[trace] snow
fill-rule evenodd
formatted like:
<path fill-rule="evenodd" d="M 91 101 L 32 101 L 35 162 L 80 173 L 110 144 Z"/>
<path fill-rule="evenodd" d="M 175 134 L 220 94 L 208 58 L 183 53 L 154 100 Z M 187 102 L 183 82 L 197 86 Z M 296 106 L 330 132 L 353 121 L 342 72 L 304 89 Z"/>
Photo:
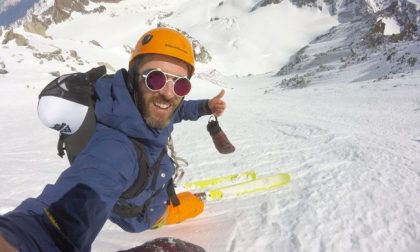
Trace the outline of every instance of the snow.
<path fill-rule="evenodd" d="M 225 1 L 222 6 L 215 5 L 205 11 L 200 15 L 195 14 L 197 9 L 189 3 L 182 16 L 178 14 L 168 18 L 168 22 L 180 27 L 185 27 L 189 34 L 206 42 L 206 47 L 213 57 L 212 65 L 225 75 L 233 74 L 244 75 L 265 73 L 272 70 L 272 66 L 277 66 L 285 64 L 291 54 L 296 51 L 317 35 L 324 32 L 337 23 L 335 19 L 316 9 L 307 8 L 299 9 L 287 1 L 267 7 L 260 8 L 253 12 L 249 13 L 252 7 L 244 8 L 236 8 L 243 5 L 236 1 Z M 203 6 L 207 1 L 203 0 L 196 6 Z M 219 20 L 208 22 L 212 18 L 219 18 Z M 306 28 L 311 24 L 311 30 Z M 213 34 L 221 34 L 216 36 Z"/>
<path fill-rule="evenodd" d="M 14 30 L 26 36 L 35 49 L 17 46 L 13 41 L 1 46 L 0 59 L 9 73 L 0 76 L 0 182 L 0 214 L 13 210 L 24 198 L 37 196 L 47 183 L 53 183 L 61 172 L 68 166 L 67 161 L 56 157 L 57 132 L 43 126 L 37 116 L 38 94 L 46 84 L 54 78 L 48 72 L 59 71 L 63 74 L 71 72 L 70 66 L 84 72 L 102 61 L 110 63 L 115 69 L 126 66 L 129 55 L 122 45 L 133 46 L 144 31 L 162 22 L 184 29 L 207 48 L 214 59 L 208 64 L 198 64 L 190 99 L 209 98 L 217 94 L 221 88 L 226 90 L 225 99 L 229 107 L 220 119 L 220 125 L 236 148 L 234 154 L 222 155 L 217 152 L 206 130 L 207 118 L 176 125 L 173 135 L 177 154 L 189 161 L 184 180 L 189 181 L 254 169 L 259 175 L 287 171 L 292 177 L 292 182 L 279 190 L 259 193 L 250 197 L 207 203 L 204 214 L 183 223 L 137 234 L 127 233 L 108 221 L 94 243 L 92 251 L 115 251 L 136 246 L 157 237 L 169 236 L 183 239 L 201 246 L 210 251 L 420 251 L 420 120 L 420 73 L 419 62 L 405 74 L 392 75 L 390 79 L 377 80 L 366 73 L 366 69 L 376 69 L 387 62 L 368 61 L 341 69 L 337 67 L 314 76 L 309 86 L 301 89 L 282 89 L 277 86 L 286 76 L 273 76 L 289 59 L 291 55 L 336 24 L 336 19 L 314 9 L 297 9 L 286 2 L 261 8 L 254 12 L 248 12 L 258 1 L 227 0 L 218 8 L 218 2 L 200 0 L 194 1 L 142 1 L 126 0 L 117 5 L 105 4 L 107 11 L 101 14 L 81 15 L 73 13 L 71 20 L 51 27 L 47 32 L 52 39 L 26 33 L 20 28 Z M 44 60 L 43 65 L 33 56 L 33 52 L 51 52 L 61 47 L 65 62 Z M 317 54 L 321 51 L 331 51 L 342 42 L 337 38 L 312 44 L 307 53 Z M 408 50 L 420 60 L 417 44 L 397 53 L 404 54 Z M 83 66 L 68 55 L 73 48 L 83 60 Z M 91 45 L 90 40 L 97 40 L 102 47 Z M 161 15 L 172 11 L 173 15 L 163 19 Z M 379 51 L 370 57 L 383 57 Z M 217 21 L 210 22 L 210 17 L 220 17 Z"/>
<path fill-rule="evenodd" d="M 395 19 L 396 18 L 383 18 L 382 20 L 385 24 L 384 36 L 385 35 L 399 34 L 400 32 L 400 27 L 398 23 Z"/>
<path fill-rule="evenodd" d="M 410 2 L 416 5 L 418 9 L 420 6 L 420 0 L 408 0 L 408 2 Z"/>
<path fill-rule="evenodd" d="M 234 74 L 243 75 L 264 73 L 271 70 L 273 65 L 278 66 L 287 63 L 288 57 L 317 35 L 324 32 L 337 23 L 335 19 L 315 9 L 305 8 L 300 10 L 287 1 L 269 8 L 261 8 L 249 14 L 252 4 L 241 4 L 231 0 L 218 7 L 217 3 L 209 3 L 205 0 L 198 0 L 193 3 L 182 1 L 175 6 L 171 1 L 164 2 L 157 8 L 153 5 L 141 8 L 134 9 L 133 4 L 129 1 L 114 9 L 114 13 L 120 13 L 114 18 L 101 14 L 87 15 L 74 14 L 71 22 L 66 22 L 66 26 L 58 25 L 52 26 L 47 33 L 69 41 L 78 40 L 88 41 L 95 39 L 103 46 L 109 47 L 113 50 L 118 50 L 123 44 L 134 45 L 138 38 L 138 34 L 150 27 L 147 23 L 155 24 L 160 21 L 159 16 L 175 10 L 173 15 L 161 21 L 176 27 L 181 27 L 193 37 L 201 41 L 206 41 L 206 48 L 213 57 L 212 67 L 227 75 Z M 96 31 L 99 26 L 108 27 L 103 31 L 112 31 L 113 39 L 109 40 L 109 32 Z M 78 28 L 87 23 L 91 24 L 81 32 Z M 127 58 L 122 58 L 116 65 L 123 65 Z M 219 20 L 210 22 L 210 18 L 219 18 Z M 148 22 L 138 22 L 140 17 Z M 309 30 L 306 29 L 309 24 L 313 28 Z M 117 29 L 113 27 L 127 27 L 124 29 Z M 251 58 L 258 59 L 250 62 Z M 268 33 L 267 29 L 273 31 Z"/>

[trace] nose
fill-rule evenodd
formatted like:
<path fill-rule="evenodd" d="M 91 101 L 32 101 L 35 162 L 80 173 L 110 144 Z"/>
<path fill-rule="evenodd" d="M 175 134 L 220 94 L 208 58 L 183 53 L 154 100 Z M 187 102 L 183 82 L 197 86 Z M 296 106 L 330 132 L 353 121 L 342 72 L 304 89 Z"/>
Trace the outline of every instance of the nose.
<path fill-rule="evenodd" d="M 163 95 L 167 100 L 172 99 L 177 95 L 174 92 L 174 81 L 171 79 L 167 79 L 167 81 L 164 87 L 159 91 L 161 95 Z"/>

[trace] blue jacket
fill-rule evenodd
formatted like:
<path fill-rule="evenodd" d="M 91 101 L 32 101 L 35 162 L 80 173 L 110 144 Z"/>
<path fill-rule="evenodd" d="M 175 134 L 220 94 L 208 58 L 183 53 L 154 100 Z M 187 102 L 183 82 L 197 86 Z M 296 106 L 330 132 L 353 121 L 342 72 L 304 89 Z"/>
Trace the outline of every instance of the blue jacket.
<path fill-rule="evenodd" d="M 121 218 L 112 212 L 112 208 L 123 192 L 133 184 L 138 175 L 139 169 L 136 150 L 129 137 L 137 138 L 143 145 L 150 167 L 155 163 L 159 154 L 166 145 L 174 124 L 184 120 L 197 120 L 200 116 L 208 114 L 209 110 L 206 100 L 183 101 L 173 117 L 170 124 L 164 129 L 155 129 L 148 127 L 132 100 L 125 84 L 125 70 L 119 70 L 112 78 L 106 77 L 98 80 L 96 84 L 97 101 L 95 111 L 97 119 L 97 126 L 95 134 L 71 166 L 61 174 L 55 184 L 47 185 L 41 194 L 36 198 L 31 198 L 26 200 L 12 212 L 0 217 L 0 233 L 14 245 L 23 251 L 59 251 L 57 247 L 80 251 L 89 251 L 92 243 L 105 222 L 108 218 L 128 232 L 138 232 L 151 228 L 161 216 L 165 213 L 168 197 L 166 188 L 174 173 L 174 166 L 170 158 L 167 154 L 162 158 L 155 188 L 151 188 L 151 181 L 147 182 L 146 188 L 136 197 L 129 200 L 128 204 L 142 205 L 149 199 L 149 204 L 143 213 L 133 218 L 125 219 Z"/>

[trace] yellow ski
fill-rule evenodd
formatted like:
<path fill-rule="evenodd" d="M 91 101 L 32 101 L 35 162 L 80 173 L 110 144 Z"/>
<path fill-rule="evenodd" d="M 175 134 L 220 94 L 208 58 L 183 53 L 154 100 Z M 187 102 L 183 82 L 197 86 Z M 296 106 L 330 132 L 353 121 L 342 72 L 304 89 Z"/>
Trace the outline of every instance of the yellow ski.
<path fill-rule="evenodd" d="M 254 171 L 247 171 L 245 172 L 241 172 L 227 175 L 220 177 L 212 178 L 208 179 L 182 183 L 180 184 L 181 188 L 186 189 L 184 190 L 207 189 L 212 188 L 216 186 L 220 187 L 249 181 L 256 179 L 256 172 Z"/>
<path fill-rule="evenodd" d="M 276 174 L 258 177 L 253 180 L 244 182 L 215 189 L 210 190 L 206 192 L 198 193 L 196 195 L 207 201 L 213 201 L 220 200 L 224 198 L 228 198 L 241 196 L 263 191 L 273 190 L 286 185 L 291 181 L 291 176 L 287 173 L 280 173 Z"/>

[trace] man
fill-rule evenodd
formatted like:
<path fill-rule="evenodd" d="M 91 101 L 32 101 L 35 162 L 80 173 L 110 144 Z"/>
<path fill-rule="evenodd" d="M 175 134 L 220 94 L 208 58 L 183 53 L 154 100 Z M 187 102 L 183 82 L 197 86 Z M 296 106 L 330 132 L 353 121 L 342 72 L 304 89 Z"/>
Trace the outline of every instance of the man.
<path fill-rule="evenodd" d="M 138 42 L 130 58 L 128 71 L 122 69 L 112 76 L 106 76 L 96 81 L 96 96 L 95 113 L 97 121 L 96 131 L 92 138 L 70 167 L 61 174 L 55 184 L 46 186 L 42 193 L 36 198 L 27 199 L 13 211 L 0 217 L 0 251 L 89 251 L 92 243 L 108 218 L 128 232 L 137 232 L 167 224 L 177 223 L 197 215 L 203 210 L 203 203 L 191 193 L 178 194 L 179 206 L 169 190 L 174 172 L 174 164 L 166 152 L 168 138 L 173 129 L 173 124 L 185 120 L 197 120 L 200 116 L 212 114 L 219 116 L 224 112 L 226 105 L 222 98 L 224 94 L 223 90 L 212 99 L 185 101 L 184 98 L 191 89 L 190 78 L 194 72 L 194 57 L 193 48 L 185 36 L 175 30 L 164 28 L 156 28 L 144 34 Z M 142 188 L 135 190 L 137 178 L 148 178 Z M 141 174 L 141 168 L 145 164 L 152 168 L 151 174 Z"/>

